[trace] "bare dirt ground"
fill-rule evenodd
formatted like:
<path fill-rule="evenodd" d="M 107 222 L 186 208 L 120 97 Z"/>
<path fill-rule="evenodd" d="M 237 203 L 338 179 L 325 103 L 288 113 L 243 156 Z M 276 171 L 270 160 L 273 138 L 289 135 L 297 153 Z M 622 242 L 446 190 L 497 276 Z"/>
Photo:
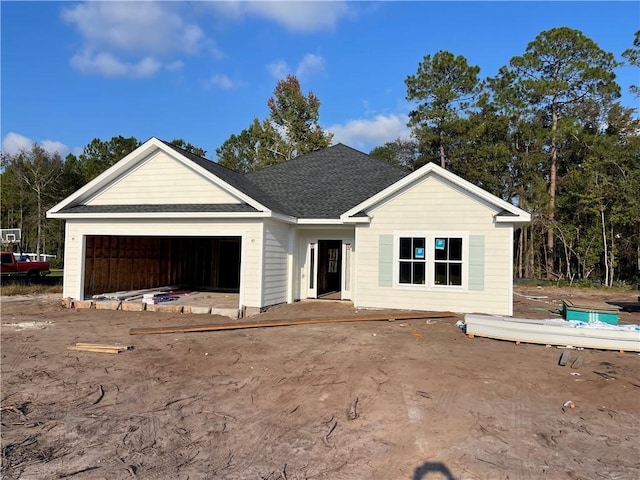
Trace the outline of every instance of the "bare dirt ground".
<path fill-rule="evenodd" d="M 1 343 L 2 479 L 258 479 L 281 480 L 318 479 L 521 479 L 640 479 L 640 355 L 593 350 L 571 351 L 572 360 L 582 355 L 584 363 L 577 369 L 557 365 L 562 349 L 468 337 L 454 324 L 463 316 L 442 319 L 312 325 L 201 333 L 129 336 L 129 328 L 230 320 L 213 316 L 60 308 L 59 296 L 3 297 Z M 605 291 L 544 288 L 516 288 L 515 316 L 547 318 L 563 298 L 612 299 Z M 377 313 L 354 310 L 349 302 L 305 301 L 276 307 L 260 315 L 261 319 L 336 317 Z M 116 355 L 66 350 L 75 342 L 131 344 L 134 349 Z M 621 322 L 640 323 L 640 313 L 622 313 Z M 636 301 L 636 292 L 612 294 L 617 300 Z M 570 399 L 576 408 L 562 407 Z"/>

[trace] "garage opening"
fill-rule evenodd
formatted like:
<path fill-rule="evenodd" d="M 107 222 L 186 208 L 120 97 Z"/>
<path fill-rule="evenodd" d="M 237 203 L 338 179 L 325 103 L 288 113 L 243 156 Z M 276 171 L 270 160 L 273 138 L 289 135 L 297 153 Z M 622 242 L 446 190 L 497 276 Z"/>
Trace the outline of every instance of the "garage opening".
<path fill-rule="evenodd" d="M 239 293 L 240 281 L 241 237 L 156 237 L 134 236 L 86 236 L 84 291 L 85 297 L 108 292 L 135 290 L 171 286 L 202 291 L 211 291 Z"/>

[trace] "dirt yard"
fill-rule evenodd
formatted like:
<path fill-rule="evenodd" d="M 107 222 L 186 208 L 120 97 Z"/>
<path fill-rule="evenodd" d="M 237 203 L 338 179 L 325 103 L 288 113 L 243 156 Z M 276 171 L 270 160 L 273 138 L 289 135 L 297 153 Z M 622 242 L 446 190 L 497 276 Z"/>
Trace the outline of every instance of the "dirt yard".
<path fill-rule="evenodd" d="M 572 349 L 570 359 L 585 358 L 579 369 L 557 364 L 563 349 L 468 337 L 454 324 L 463 316 L 426 320 L 326 324 L 199 333 L 129 336 L 129 328 L 225 321 L 230 319 L 213 316 L 62 308 L 59 296 L 2 297 L 1 379 L 2 435 L 2 479 L 248 479 L 291 480 L 314 479 L 448 480 L 455 479 L 640 479 L 640 355 L 633 353 Z M 611 299 L 603 291 L 543 288 L 516 288 L 516 316 L 550 317 L 563 298 Z M 355 311 L 348 302 L 305 301 L 277 307 L 259 316 L 263 319 L 361 316 L 379 312 Z M 116 354 L 69 351 L 66 347 L 77 342 L 129 344 L 135 349 Z M 622 313 L 624 323 L 640 323 L 640 313 Z M 636 292 L 613 294 L 617 300 L 636 301 Z M 562 406 L 571 400 L 576 408 Z"/>

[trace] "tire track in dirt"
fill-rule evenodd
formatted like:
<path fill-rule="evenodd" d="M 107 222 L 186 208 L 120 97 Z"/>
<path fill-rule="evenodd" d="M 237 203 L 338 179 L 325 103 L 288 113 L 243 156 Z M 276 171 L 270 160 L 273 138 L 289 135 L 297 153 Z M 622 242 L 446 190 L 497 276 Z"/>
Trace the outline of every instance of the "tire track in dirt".
<path fill-rule="evenodd" d="M 289 451 L 291 456 L 296 458 L 297 454 L 290 451 L 307 454 L 313 451 L 324 451 L 332 445 L 338 431 L 334 430 L 326 443 L 327 435 L 334 423 L 338 421 L 338 429 L 346 420 L 346 402 L 343 409 L 338 409 L 333 406 L 342 392 L 337 391 L 327 396 L 329 386 L 346 384 L 338 372 L 326 372 L 335 368 L 331 367 L 320 372 L 313 373 L 313 368 L 290 376 L 270 378 L 254 377 L 242 383 L 241 389 L 251 384 L 251 389 L 243 393 L 251 399 L 243 408 L 254 409 L 253 413 L 238 416 L 238 421 L 242 423 L 243 428 L 253 433 L 251 441 L 242 445 L 242 457 L 235 457 L 231 473 L 242 474 L 241 478 L 253 478 L 260 473 L 261 469 L 280 469 L 283 465 L 273 465 L 274 459 L 283 457 L 280 453 Z M 299 399 L 315 398 L 320 402 L 317 411 L 317 420 L 301 422 L 298 418 Z M 263 407 L 259 393 L 260 389 L 273 388 L 274 383 L 281 391 L 279 398 Z M 323 408 L 324 402 L 332 396 L 333 400 Z"/>
<path fill-rule="evenodd" d="M 29 356 L 33 349 L 33 344 L 30 342 L 22 342 L 22 343 L 16 352 L 10 356 L 9 361 L 3 361 L 2 364 L 8 368 L 2 368 L 2 383 L 8 385 L 9 385 L 14 376 L 19 372 L 16 371 L 18 366 L 22 365 L 25 360 Z"/>
<path fill-rule="evenodd" d="M 441 413 L 449 415 L 453 412 L 458 403 L 458 399 L 459 389 L 455 387 L 451 387 L 440 391 L 436 394 L 434 394 L 435 398 L 435 403 L 434 408 Z"/>
<path fill-rule="evenodd" d="M 522 380 L 517 380 L 514 386 L 515 390 L 513 394 L 514 401 L 512 402 L 513 408 L 507 419 L 506 425 L 507 431 L 512 427 L 515 434 L 515 438 L 519 440 L 518 450 L 511 462 L 515 464 L 511 473 L 513 474 L 515 480 L 535 480 L 539 474 L 535 474 L 529 470 L 528 466 L 531 462 L 531 450 L 524 440 L 530 433 L 532 425 L 530 412 L 524 395 L 525 385 Z"/>
<path fill-rule="evenodd" d="M 521 381 L 517 381 L 515 387 L 513 409 L 511 413 L 511 419 L 516 438 L 522 440 L 531 426 L 528 420 L 528 414 L 522 392 L 524 386 Z M 527 457 L 526 459 L 528 463 L 529 449 L 525 449 L 525 451 L 520 453 L 515 461 L 516 467 L 513 472 L 514 476 L 514 480 L 527 480 L 528 475 L 527 474 L 525 460 L 522 455 Z"/>
<path fill-rule="evenodd" d="M 168 424 L 171 419 L 166 406 L 159 406 L 154 409 L 146 400 L 164 397 L 158 394 L 158 365 L 147 363 L 144 367 L 135 372 L 131 372 L 132 376 L 139 376 L 141 381 L 135 386 L 133 393 L 137 406 L 132 407 L 144 410 L 142 413 L 118 419 L 115 423 L 127 426 L 123 436 L 116 427 L 110 435 L 122 437 L 117 442 L 125 449 L 119 452 L 117 459 L 112 459 L 109 463 L 115 470 L 130 469 L 143 478 L 158 479 L 172 478 L 175 472 L 171 465 L 175 463 L 175 455 L 173 450 L 163 445 L 159 445 L 161 438 L 160 433 Z"/>

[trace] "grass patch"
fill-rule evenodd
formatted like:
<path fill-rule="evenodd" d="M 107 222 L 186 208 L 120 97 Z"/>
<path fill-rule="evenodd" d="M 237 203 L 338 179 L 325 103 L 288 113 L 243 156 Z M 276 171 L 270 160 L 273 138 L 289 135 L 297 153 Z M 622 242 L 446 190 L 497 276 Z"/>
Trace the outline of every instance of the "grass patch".
<path fill-rule="evenodd" d="M 25 295 L 36 294 L 62 294 L 63 289 L 62 285 L 31 284 L 17 283 L 6 283 L 4 281 L 0 289 L 0 295 L 5 296 Z"/>
<path fill-rule="evenodd" d="M 634 283 L 625 284 L 623 283 L 617 283 L 616 285 L 609 287 L 603 285 L 599 282 L 593 281 L 583 281 L 571 283 L 565 280 L 528 279 L 514 279 L 514 287 L 530 287 L 561 288 L 572 288 L 578 290 L 596 290 L 600 291 L 625 293 L 637 290 L 638 286 Z"/>

